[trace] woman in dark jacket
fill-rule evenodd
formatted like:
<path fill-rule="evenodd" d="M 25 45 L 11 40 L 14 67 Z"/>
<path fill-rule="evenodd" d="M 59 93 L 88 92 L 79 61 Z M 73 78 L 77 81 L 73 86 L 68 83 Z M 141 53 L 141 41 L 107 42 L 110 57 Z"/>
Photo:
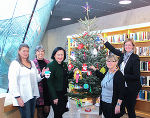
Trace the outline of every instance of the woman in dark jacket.
<path fill-rule="evenodd" d="M 101 80 L 102 78 L 101 85 L 102 89 L 101 96 L 100 108 L 103 113 L 105 118 L 121 118 L 119 117 L 123 116 L 125 109 L 124 111 L 124 106 L 123 102 L 124 98 L 124 94 L 125 84 L 123 75 L 120 70 L 119 70 L 117 66 L 118 60 L 117 56 L 113 55 L 108 55 L 106 58 L 106 64 L 108 68 L 108 71 L 104 74 L 103 74 L 93 66 L 89 67 L 95 71 L 97 78 L 98 76 Z"/>
<path fill-rule="evenodd" d="M 136 118 L 135 111 L 136 100 L 138 93 L 141 88 L 140 77 L 140 60 L 138 55 L 134 54 L 134 50 L 135 46 L 133 41 L 132 39 L 128 39 L 124 41 L 123 46 L 123 52 L 114 48 L 109 42 L 106 42 L 105 45 L 110 51 L 120 57 L 118 64 L 119 67 L 125 78 L 125 106 L 127 109 L 128 114 L 129 118 Z"/>
<path fill-rule="evenodd" d="M 52 62 L 47 65 L 51 73 L 50 77 L 47 81 L 50 94 L 52 101 L 52 105 L 54 113 L 54 118 L 62 118 L 63 113 L 67 111 L 68 111 L 68 107 L 67 109 L 66 106 L 68 101 L 68 97 L 66 96 L 68 85 L 68 78 L 72 77 L 73 75 L 73 73 L 69 74 L 67 65 L 64 61 L 66 57 L 66 53 L 64 49 L 61 47 L 56 47 L 53 52 L 51 57 L 53 60 Z"/>

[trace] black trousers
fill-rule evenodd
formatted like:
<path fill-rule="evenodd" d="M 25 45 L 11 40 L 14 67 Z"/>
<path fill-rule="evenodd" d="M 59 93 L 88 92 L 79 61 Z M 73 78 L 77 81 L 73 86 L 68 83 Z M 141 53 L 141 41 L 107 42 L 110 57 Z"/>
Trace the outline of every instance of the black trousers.
<path fill-rule="evenodd" d="M 57 105 L 53 104 L 53 100 L 52 102 L 52 106 L 54 113 L 54 118 L 62 118 L 63 113 L 64 113 L 68 111 L 68 108 L 66 108 L 66 105 L 68 101 L 68 97 L 66 96 L 64 92 L 56 92 L 57 94 L 58 100 L 58 104 Z"/>
<path fill-rule="evenodd" d="M 100 102 L 101 108 L 101 109 L 105 118 L 120 118 L 120 117 L 115 115 L 115 111 L 113 110 L 115 110 L 112 104 L 111 103 L 107 103 L 102 101 Z"/>
<path fill-rule="evenodd" d="M 128 117 L 131 118 L 136 118 L 135 110 L 136 100 L 137 96 L 139 91 L 133 91 L 129 90 L 126 86 L 125 93 L 125 106 L 127 110 L 128 114 Z"/>

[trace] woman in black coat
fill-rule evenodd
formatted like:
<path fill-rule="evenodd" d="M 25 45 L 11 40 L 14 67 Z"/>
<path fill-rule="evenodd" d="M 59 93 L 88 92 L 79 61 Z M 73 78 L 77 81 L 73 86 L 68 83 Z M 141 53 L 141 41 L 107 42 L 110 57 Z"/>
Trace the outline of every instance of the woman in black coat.
<path fill-rule="evenodd" d="M 101 85 L 102 89 L 101 96 L 100 109 L 103 113 L 105 118 L 120 118 L 124 113 L 125 112 L 124 107 L 123 101 L 124 99 L 124 95 L 125 83 L 123 75 L 117 66 L 118 60 L 117 56 L 115 55 L 108 55 L 106 58 L 106 64 L 108 68 L 108 71 L 104 74 L 103 74 L 93 66 L 89 67 L 95 71 L 97 78 L 98 76 L 101 80 L 102 78 Z"/>
<path fill-rule="evenodd" d="M 140 77 L 140 60 L 138 55 L 134 54 L 134 50 L 135 46 L 133 40 L 131 39 L 126 39 L 123 44 L 123 52 L 114 48 L 109 42 L 106 42 L 104 45 L 113 53 L 120 57 L 118 64 L 119 67 L 125 78 L 125 106 L 127 109 L 128 114 L 129 118 L 136 118 L 135 110 L 136 100 L 138 93 L 141 88 Z"/>

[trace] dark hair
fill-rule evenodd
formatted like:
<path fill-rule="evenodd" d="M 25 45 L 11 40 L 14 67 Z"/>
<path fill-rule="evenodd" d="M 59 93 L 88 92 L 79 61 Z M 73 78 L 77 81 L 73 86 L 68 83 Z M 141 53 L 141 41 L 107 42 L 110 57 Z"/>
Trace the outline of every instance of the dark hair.
<path fill-rule="evenodd" d="M 64 58 L 63 62 L 66 58 L 66 51 L 61 47 L 57 47 L 53 50 L 52 54 L 51 59 L 55 60 L 55 57 L 54 57 L 56 53 L 60 50 L 63 50 L 64 52 Z"/>
<path fill-rule="evenodd" d="M 20 44 L 20 45 L 18 49 L 19 52 L 23 47 L 25 47 L 29 49 L 29 46 L 27 44 L 24 43 Z M 21 64 L 22 64 L 22 61 L 20 56 L 18 52 L 18 56 L 16 60 Z M 31 62 L 29 60 L 29 56 L 27 59 L 28 62 Z"/>

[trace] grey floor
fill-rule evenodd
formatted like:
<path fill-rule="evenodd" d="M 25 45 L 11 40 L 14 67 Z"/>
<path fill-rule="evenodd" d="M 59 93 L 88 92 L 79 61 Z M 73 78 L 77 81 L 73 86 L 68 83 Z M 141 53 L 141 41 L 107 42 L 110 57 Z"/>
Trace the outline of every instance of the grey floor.
<path fill-rule="evenodd" d="M 82 108 L 77 108 L 76 106 L 76 102 L 75 104 L 74 100 L 70 100 L 70 108 L 69 112 L 64 113 L 63 118 L 104 118 L 101 116 L 95 115 L 98 114 L 98 107 L 92 106 L 91 105 L 91 109 L 94 109 L 92 111 L 88 113 L 86 112 L 84 112 L 84 108 L 80 109 Z M 51 107 L 51 111 L 48 117 L 49 118 L 54 118 L 53 115 L 53 111 Z M 125 115 L 121 118 L 128 118 L 127 115 Z"/>

